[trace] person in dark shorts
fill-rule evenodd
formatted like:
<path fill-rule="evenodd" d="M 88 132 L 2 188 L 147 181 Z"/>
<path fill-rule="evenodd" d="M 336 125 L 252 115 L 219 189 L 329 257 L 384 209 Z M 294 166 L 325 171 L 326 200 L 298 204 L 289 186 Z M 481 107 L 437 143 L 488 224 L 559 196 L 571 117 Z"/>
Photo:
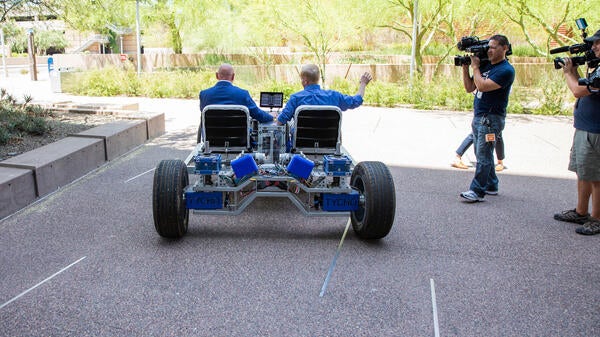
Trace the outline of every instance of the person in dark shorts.
<path fill-rule="evenodd" d="M 577 202 L 576 207 L 554 215 L 554 219 L 582 225 L 576 229 L 577 233 L 585 235 L 594 235 L 600 233 L 600 94 L 597 87 L 590 90 L 587 86 L 579 85 L 578 81 L 580 77 L 577 66 L 574 66 L 571 58 L 564 58 L 563 72 L 569 89 L 577 99 L 574 109 L 574 122 L 575 132 L 570 155 L 569 170 L 577 173 Z M 594 35 L 585 39 L 587 43 L 592 43 L 592 50 L 596 57 L 600 57 L 600 29 Z M 600 65 L 590 73 L 594 76 L 600 76 Z M 589 213 L 590 200 L 592 207 Z"/>

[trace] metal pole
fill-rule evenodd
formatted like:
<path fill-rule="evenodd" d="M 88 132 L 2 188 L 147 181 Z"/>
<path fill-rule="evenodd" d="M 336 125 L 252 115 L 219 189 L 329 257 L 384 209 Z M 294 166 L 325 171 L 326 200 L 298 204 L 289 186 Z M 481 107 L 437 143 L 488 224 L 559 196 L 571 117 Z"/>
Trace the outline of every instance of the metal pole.
<path fill-rule="evenodd" d="M 138 77 L 140 76 L 141 72 L 141 46 L 140 27 L 140 23 L 139 4 L 139 0 L 136 0 L 136 30 L 137 52 L 137 71 Z"/>
<path fill-rule="evenodd" d="M 418 0 L 414 0 L 413 19 L 412 42 L 411 52 L 410 73 L 410 78 L 411 84 L 414 77 L 414 74 L 416 66 L 416 43 L 418 32 Z"/>
<path fill-rule="evenodd" d="M 30 64 L 31 79 L 34 81 L 37 81 L 37 69 L 35 53 L 34 46 L 34 36 L 33 31 L 31 28 L 28 32 L 28 52 L 29 56 Z"/>
<path fill-rule="evenodd" d="M 7 79 L 8 75 L 8 72 L 6 63 L 5 46 L 5 39 L 3 30 L 4 28 L 2 25 L 0 28 L 0 36 L 2 52 L 2 64 L 4 72 L 4 75 Z"/>

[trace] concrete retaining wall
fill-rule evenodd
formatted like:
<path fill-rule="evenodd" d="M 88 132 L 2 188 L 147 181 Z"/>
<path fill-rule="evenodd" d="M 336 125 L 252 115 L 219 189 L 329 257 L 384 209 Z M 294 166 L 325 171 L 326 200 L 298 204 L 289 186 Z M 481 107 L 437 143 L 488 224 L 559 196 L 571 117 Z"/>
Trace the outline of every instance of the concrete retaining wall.
<path fill-rule="evenodd" d="M 33 170 L 7 167 L 0 167 L 0 219 L 10 214 L 15 211 L 24 207 L 31 203 L 37 198 L 34 174 Z"/>
<path fill-rule="evenodd" d="M 36 186 L 36 196 L 43 196 L 48 194 L 76 179 L 88 172 L 100 166 L 105 162 L 104 149 L 101 139 L 68 137 L 58 141 L 0 162 L 0 167 L 17 168 L 31 170 L 34 175 Z"/>
<path fill-rule="evenodd" d="M 129 121 L 122 121 L 106 124 L 72 135 L 73 137 L 94 138 L 100 139 L 104 142 L 105 160 L 112 160 L 141 144 L 148 139 L 146 121 L 131 120 Z"/>
<path fill-rule="evenodd" d="M 113 160 L 148 140 L 164 133 L 165 127 L 164 114 L 158 114 L 139 112 L 127 113 L 129 119 L 99 126 L 0 162 L 0 219 L 5 217 L 26 206 L 38 198 L 53 192 L 79 178 L 108 161 Z M 105 112 L 117 115 L 124 112 Z"/>

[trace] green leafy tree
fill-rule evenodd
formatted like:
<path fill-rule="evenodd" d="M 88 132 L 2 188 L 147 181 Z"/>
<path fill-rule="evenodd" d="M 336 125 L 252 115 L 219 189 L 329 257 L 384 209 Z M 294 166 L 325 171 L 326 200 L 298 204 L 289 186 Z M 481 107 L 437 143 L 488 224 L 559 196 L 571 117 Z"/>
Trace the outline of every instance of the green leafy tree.
<path fill-rule="evenodd" d="M 169 39 L 168 39 L 170 46 L 176 54 L 182 54 L 183 45 L 181 33 L 181 16 L 177 13 L 182 13 L 185 9 L 182 3 L 170 0 L 156 0 L 148 3 L 149 7 L 144 16 L 145 21 L 151 24 L 153 23 L 157 23 L 164 26 L 168 32 Z"/>
<path fill-rule="evenodd" d="M 391 7 L 388 13 L 389 23 L 380 26 L 392 29 L 401 33 L 411 42 L 413 38 L 413 22 L 417 21 L 417 27 L 414 44 L 415 48 L 415 59 L 416 69 L 418 73 L 422 73 L 423 58 L 422 58 L 424 51 L 427 47 L 434 39 L 435 35 L 441 30 L 441 25 L 450 21 L 451 17 L 450 0 L 439 0 L 424 2 L 425 1 L 418 2 L 417 15 L 415 19 L 415 0 L 390 0 Z"/>
<path fill-rule="evenodd" d="M 302 1 L 283 1 L 276 11 L 278 22 L 286 31 L 284 37 L 291 39 L 299 39 L 303 44 L 313 55 L 321 69 L 321 80 L 325 84 L 326 67 L 331 53 L 342 45 L 360 34 L 355 24 L 357 11 L 350 11 L 354 2 L 346 1 L 318 1 L 304 0 Z M 339 13 L 344 10 L 343 14 Z"/>
<path fill-rule="evenodd" d="M 36 0 L 2 0 L 0 3 L 0 22 L 6 22 L 11 15 L 16 12 L 28 9 L 28 7 L 36 7 L 42 1 Z"/>
<path fill-rule="evenodd" d="M 61 51 L 68 45 L 68 41 L 66 40 L 62 31 L 52 30 L 34 30 L 34 41 L 36 53 L 38 55 L 46 55 L 49 49 Z M 28 47 L 28 37 L 25 33 L 24 29 L 19 29 L 7 39 L 12 51 L 18 53 L 24 53 Z"/>
<path fill-rule="evenodd" d="M 108 26 L 113 25 L 119 27 L 135 27 L 135 1 L 127 0 L 90 0 L 86 1 L 78 0 L 45 0 L 42 5 L 68 24 L 72 28 L 84 32 L 93 32 L 106 34 L 109 30 Z"/>
<path fill-rule="evenodd" d="M 574 0 L 566 2 L 562 2 L 535 0 L 504 0 L 499 3 L 499 8 L 509 20 L 519 27 L 526 41 L 534 50 L 539 56 L 549 56 L 550 43 L 554 41 L 560 45 L 582 42 L 577 33 L 573 33 L 574 20 L 588 13 L 592 13 L 598 10 L 587 1 L 583 0 Z M 563 26 L 570 27 L 566 35 L 559 29 Z"/>

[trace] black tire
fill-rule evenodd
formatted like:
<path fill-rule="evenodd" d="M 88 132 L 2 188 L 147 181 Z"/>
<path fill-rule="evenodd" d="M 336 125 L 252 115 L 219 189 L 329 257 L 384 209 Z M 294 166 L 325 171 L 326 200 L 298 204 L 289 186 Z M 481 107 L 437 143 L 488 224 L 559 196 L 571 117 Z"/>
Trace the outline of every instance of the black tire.
<path fill-rule="evenodd" d="M 394 222 L 396 202 L 395 199 L 395 188 L 392 176 L 386 165 L 380 162 L 359 162 L 354 169 L 351 178 L 351 186 L 357 189 L 361 193 L 362 199 L 357 210 L 351 212 L 351 218 L 353 229 L 358 236 L 364 239 L 380 239 L 386 236 L 390 231 Z"/>
<path fill-rule="evenodd" d="M 155 171 L 153 187 L 153 212 L 155 228 L 158 234 L 163 237 L 170 238 L 180 238 L 187 232 L 189 217 L 189 211 L 186 206 L 184 198 L 184 188 L 188 185 L 189 179 L 187 168 L 184 162 L 180 160 L 163 160 L 159 164 Z"/>

